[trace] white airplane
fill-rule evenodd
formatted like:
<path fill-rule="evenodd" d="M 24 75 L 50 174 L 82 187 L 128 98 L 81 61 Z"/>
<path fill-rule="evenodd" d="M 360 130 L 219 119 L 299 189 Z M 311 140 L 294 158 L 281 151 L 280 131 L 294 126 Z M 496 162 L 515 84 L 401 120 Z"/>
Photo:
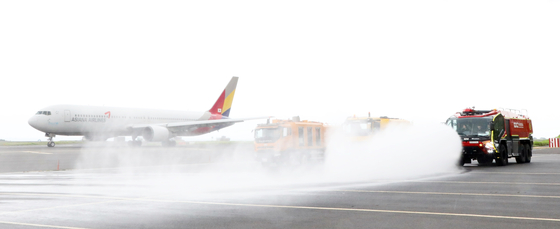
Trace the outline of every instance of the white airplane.
<path fill-rule="evenodd" d="M 271 117 L 262 117 L 239 119 L 233 119 L 229 117 L 238 77 L 233 77 L 228 84 L 216 102 L 210 110 L 201 112 L 162 110 L 129 108 L 73 105 L 54 105 L 42 109 L 28 120 L 29 125 L 36 129 L 45 133 L 49 140 L 47 147 L 55 147 L 53 139 L 56 135 L 77 136 L 83 136 L 88 140 L 104 141 L 111 137 L 124 136 L 132 136 L 132 145 L 141 145 L 141 141 L 136 141 L 137 136 L 141 136 L 148 141 L 162 142 L 163 146 L 174 146 L 176 141 L 170 140 L 176 136 L 194 136 L 209 133 L 230 126 L 235 123 L 253 119 L 265 119 Z"/>

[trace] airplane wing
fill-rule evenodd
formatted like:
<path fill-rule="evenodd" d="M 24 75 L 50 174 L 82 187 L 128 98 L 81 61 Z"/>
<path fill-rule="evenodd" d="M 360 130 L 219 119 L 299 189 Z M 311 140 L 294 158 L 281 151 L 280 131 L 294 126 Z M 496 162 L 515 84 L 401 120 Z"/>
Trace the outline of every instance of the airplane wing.
<path fill-rule="evenodd" d="M 194 129 L 204 127 L 214 126 L 222 124 L 229 124 L 229 125 L 247 120 L 264 119 L 268 119 L 273 117 L 271 116 L 264 117 L 240 118 L 235 119 L 235 118 L 222 119 L 214 120 L 203 120 L 199 121 L 179 122 L 167 123 L 145 124 L 137 124 L 129 126 L 129 128 L 134 129 L 140 129 L 145 128 L 151 126 L 160 126 L 165 127 L 171 131 L 175 132 L 176 131 L 183 131 L 186 129 Z"/>

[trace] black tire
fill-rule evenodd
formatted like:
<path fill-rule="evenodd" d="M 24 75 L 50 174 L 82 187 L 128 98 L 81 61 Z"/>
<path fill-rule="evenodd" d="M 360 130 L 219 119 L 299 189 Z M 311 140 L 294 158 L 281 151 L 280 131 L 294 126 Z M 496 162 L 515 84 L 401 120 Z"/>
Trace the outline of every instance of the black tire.
<path fill-rule="evenodd" d="M 515 157 L 516 162 L 519 164 L 525 163 L 526 161 L 527 154 L 525 144 L 521 144 L 519 148 L 520 154 L 519 156 Z"/>
<path fill-rule="evenodd" d="M 529 163 L 531 162 L 532 155 L 532 151 L 531 146 L 530 144 L 526 144 L 526 161 L 524 162 Z"/>
<path fill-rule="evenodd" d="M 499 150 L 499 157 L 496 158 L 496 164 L 499 166 L 503 166 L 507 165 L 508 161 L 507 154 L 507 147 L 506 149 L 505 145 L 500 145 Z"/>
<path fill-rule="evenodd" d="M 465 157 L 461 156 L 457 164 L 457 165 L 461 167 L 462 166 L 464 166 L 465 162 L 464 158 Z"/>
<path fill-rule="evenodd" d="M 50 147 L 54 147 L 55 145 L 55 143 L 53 142 L 48 142 L 47 146 Z"/>

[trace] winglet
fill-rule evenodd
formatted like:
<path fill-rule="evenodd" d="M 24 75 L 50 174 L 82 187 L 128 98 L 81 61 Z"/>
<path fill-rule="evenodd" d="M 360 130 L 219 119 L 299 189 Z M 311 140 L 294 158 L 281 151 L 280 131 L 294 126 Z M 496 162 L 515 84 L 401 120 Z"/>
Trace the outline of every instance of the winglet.
<path fill-rule="evenodd" d="M 230 112 L 238 80 L 238 77 L 232 77 L 232 78 L 218 99 L 213 106 L 209 111 L 212 114 L 219 114 L 223 116 L 229 117 Z"/>

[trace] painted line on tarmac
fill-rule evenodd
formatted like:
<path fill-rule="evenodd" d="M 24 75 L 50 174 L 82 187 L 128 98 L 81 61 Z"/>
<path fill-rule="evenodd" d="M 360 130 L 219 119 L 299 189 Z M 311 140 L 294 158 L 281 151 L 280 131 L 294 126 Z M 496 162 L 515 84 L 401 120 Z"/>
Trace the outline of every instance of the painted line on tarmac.
<path fill-rule="evenodd" d="M 108 201 L 95 202 L 79 204 L 65 205 L 50 207 L 42 208 L 28 209 L 24 210 L 20 210 L 5 212 L 0 212 L 0 215 L 15 213 L 29 212 L 31 211 L 50 210 L 54 209 L 72 207 L 83 206 L 100 204 L 111 203 L 125 201 L 129 201 L 127 200 L 106 200 Z"/>
<path fill-rule="evenodd" d="M 166 168 L 172 166 L 196 166 L 215 165 L 219 165 L 223 164 L 227 165 L 244 164 L 257 164 L 257 162 L 249 161 L 241 161 L 237 162 L 211 162 L 197 163 L 169 164 L 157 165 L 135 166 L 111 167 L 96 168 L 74 169 L 76 168 L 66 169 L 63 171 L 50 171 L 53 172 L 68 172 L 77 171 L 75 172 L 84 171 L 105 170 L 117 170 L 126 169 L 147 168 L 151 168 L 164 167 Z"/>
<path fill-rule="evenodd" d="M 35 151 L 3 151 L 5 152 L 0 152 L 0 154 L 16 154 L 25 153 L 42 154 L 52 154 L 54 153 L 50 153 Z"/>
<path fill-rule="evenodd" d="M 172 203 L 178 203 L 199 204 L 204 205 L 227 206 L 245 207 L 268 208 L 293 209 L 314 210 L 339 211 L 356 212 L 364 212 L 387 213 L 403 214 L 424 215 L 447 216 L 467 217 L 478 218 L 512 219 L 518 220 L 541 221 L 547 221 L 560 222 L 560 218 L 521 217 L 513 216 L 491 215 L 468 214 L 462 213 L 429 212 L 415 211 L 394 210 L 372 209 L 348 208 L 326 207 L 301 206 L 285 205 L 248 204 L 238 203 L 217 202 L 195 201 L 167 200 L 161 199 L 139 198 L 106 197 L 97 196 L 77 195 L 46 194 L 29 194 L 7 193 L 0 193 L 0 195 L 12 195 L 10 194 L 20 195 L 55 196 L 72 197 L 81 197 L 90 198 L 109 199 L 139 201 L 151 202 Z"/>
<path fill-rule="evenodd" d="M 471 196 L 482 196 L 505 197 L 514 197 L 537 198 L 545 198 L 560 199 L 560 196 L 553 196 L 531 195 L 509 194 L 500 194 L 478 193 L 456 193 L 434 192 L 422 192 L 400 191 L 387 191 L 365 190 L 333 190 L 336 192 L 345 192 L 368 193 L 383 193 L 406 194 L 410 194 L 433 195 L 448 195 Z"/>
<path fill-rule="evenodd" d="M 516 172 L 492 172 L 476 171 L 472 171 L 468 173 L 477 173 L 486 174 L 484 173 L 491 174 L 500 174 L 517 175 L 560 175 L 560 173 L 534 173 Z"/>
<path fill-rule="evenodd" d="M 439 183 L 460 184 L 494 184 L 515 185 L 534 185 L 555 186 L 560 186 L 560 183 L 533 183 L 513 182 L 486 182 L 480 181 L 482 182 L 470 181 L 429 181 L 409 180 L 395 180 L 391 181 L 387 180 L 387 182 L 403 182 L 424 183 Z"/>
<path fill-rule="evenodd" d="M 403 214 L 429 215 L 446 216 L 472 217 L 481 218 L 513 219 L 520 220 L 543 221 L 551 221 L 560 222 L 560 219 L 554 218 L 523 217 L 510 216 L 490 215 L 467 214 L 461 213 L 452 213 L 430 212 L 413 211 L 395 210 L 370 209 L 348 208 L 324 207 L 301 206 L 281 205 L 250 204 L 234 203 L 213 202 L 193 201 L 181 201 L 149 199 L 140 199 L 146 201 L 162 202 L 179 203 L 185 203 L 196 204 L 209 205 L 232 206 L 247 207 L 270 208 L 296 209 L 315 210 L 341 211 L 360 212 L 392 213 Z"/>
<path fill-rule="evenodd" d="M 18 151 L 21 152 L 27 153 L 40 154 L 52 154 L 54 153 L 50 153 L 35 151 Z"/>
<path fill-rule="evenodd" d="M 535 154 L 531 157 L 533 158 L 538 157 L 536 158 L 547 157 L 556 157 L 559 155 L 557 154 L 541 154 L 535 155 Z"/>
<path fill-rule="evenodd" d="M 42 227 L 48 228 L 52 228 L 69 229 L 85 229 L 87 228 L 72 227 L 62 226 L 48 225 L 36 224 L 26 223 L 12 222 L 4 221 L 0 221 L 0 224 L 6 224 L 24 226 Z"/>
<path fill-rule="evenodd" d="M 250 161 L 240 161 L 238 162 L 208 162 L 204 163 L 176 164 L 153 165 L 139 166 L 134 166 L 114 167 L 94 168 L 90 168 L 80 169 L 76 168 L 62 169 L 58 171 L 56 170 L 36 170 L 26 171 L 4 172 L 0 172 L 0 175 L 9 174 L 15 174 L 35 172 L 50 172 L 59 173 L 80 172 L 84 171 L 107 170 L 117 170 L 130 169 L 151 168 L 164 167 L 166 168 L 172 166 L 194 166 L 217 165 L 227 165 L 248 164 L 252 165 L 254 164 L 258 164 L 258 162 Z"/>

